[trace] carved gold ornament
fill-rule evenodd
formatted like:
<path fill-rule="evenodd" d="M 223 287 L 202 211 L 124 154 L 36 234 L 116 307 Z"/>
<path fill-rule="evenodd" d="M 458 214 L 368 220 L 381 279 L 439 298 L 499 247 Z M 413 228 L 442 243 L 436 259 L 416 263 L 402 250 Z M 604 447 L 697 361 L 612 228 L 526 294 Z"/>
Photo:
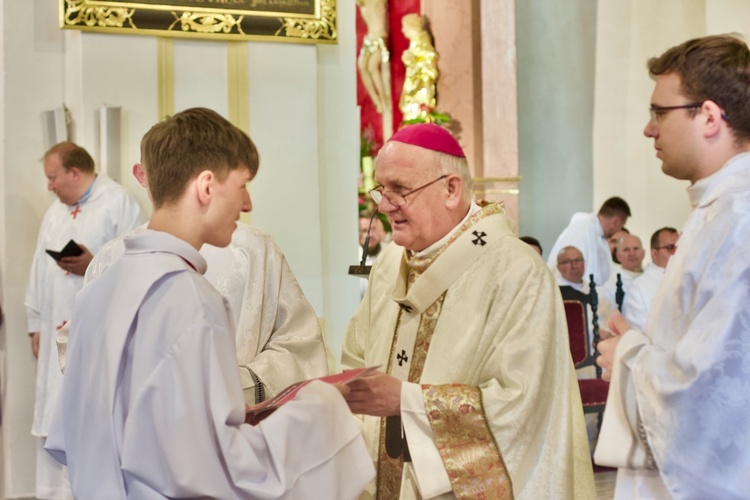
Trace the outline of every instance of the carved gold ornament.
<path fill-rule="evenodd" d="M 336 43 L 337 38 L 336 15 L 336 0 L 138 0 L 58 0 L 60 8 L 60 28 L 123 34 L 238 40 L 258 39 L 305 43 Z"/>

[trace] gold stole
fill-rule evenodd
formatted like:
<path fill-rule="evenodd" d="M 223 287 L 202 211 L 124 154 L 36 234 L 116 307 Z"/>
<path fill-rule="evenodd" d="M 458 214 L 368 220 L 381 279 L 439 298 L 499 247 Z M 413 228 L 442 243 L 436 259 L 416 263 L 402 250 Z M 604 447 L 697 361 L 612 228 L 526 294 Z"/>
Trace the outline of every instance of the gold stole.
<path fill-rule="evenodd" d="M 478 498 L 513 499 L 512 485 L 502 458 L 485 418 L 479 388 L 458 384 L 453 385 L 422 386 L 427 414 L 435 435 L 436 443 L 451 481 L 454 492 L 458 498 Z M 408 377 L 408 382 L 419 383 L 432 336 L 435 330 L 445 297 L 446 290 L 421 314 Z M 381 417 L 377 478 L 377 499 L 399 499 L 404 462 L 403 456 L 394 459 L 387 454 L 385 445 L 386 419 Z M 488 216 L 502 213 L 502 207 L 492 204 L 472 216 L 434 255 L 427 257 L 409 257 L 406 263 L 408 268 L 407 291 L 438 257 L 457 239 L 465 234 L 474 224 Z M 398 315 L 386 373 L 391 373 L 403 310 Z"/>
<path fill-rule="evenodd" d="M 385 447 L 386 425 L 386 418 L 381 418 L 379 445 L 379 455 L 377 477 L 377 499 L 395 499 L 399 498 L 403 466 L 403 455 L 395 459 L 388 455 Z M 432 335 L 446 294 L 444 292 L 421 316 L 412 357 L 412 363 L 409 371 L 408 382 L 419 383 Z M 391 371 L 402 311 L 399 313 L 391 349 L 391 353 L 386 373 Z M 408 284 L 413 284 L 426 268 L 428 264 L 423 267 L 411 267 L 409 271 Z"/>

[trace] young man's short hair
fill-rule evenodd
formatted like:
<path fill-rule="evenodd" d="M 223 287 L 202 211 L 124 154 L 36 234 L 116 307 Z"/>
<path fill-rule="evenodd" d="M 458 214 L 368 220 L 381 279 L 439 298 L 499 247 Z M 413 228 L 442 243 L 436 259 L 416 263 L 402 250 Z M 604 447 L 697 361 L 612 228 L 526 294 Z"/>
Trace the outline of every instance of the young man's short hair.
<path fill-rule="evenodd" d="M 675 228 L 669 227 L 664 227 L 655 231 L 652 236 L 650 242 L 650 249 L 654 249 L 659 246 L 660 239 L 660 235 L 665 232 L 672 234 L 678 234 L 678 232 Z"/>
<path fill-rule="evenodd" d="M 224 180 L 231 170 L 247 168 L 253 178 L 257 172 L 259 164 L 258 152 L 252 140 L 241 130 L 214 111 L 206 108 L 192 108 L 176 114 L 155 125 L 146 133 L 141 142 L 141 161 L 147 175 L 149 190 L 155 208 L 175 202 L 181 198 L 189 182 L 202 171 L 210 169 L 220 181 Z"/>
<path fill-rule="evenodd" d="M 89 153 L 82 147 L 72 142 L 65 141 L 57 144 L 53 146 L 44 154 L 43 158 L 45 159 L 55 154 L 57 154 L 66 172 L 68 172 L 74 167 L 84 173 L 93 173 L 95 170 L 95 164 L 93 159 Z"/>
<path fill-rule="evenodd" d="M 748 96 L 750 89 L 750 50 L 744 41 L 732 35 L 718 35 L 693 39 L 671 48 L 660 56 L 649 59 L 647 66 L 652 79 L 662 75 L 673 73 L 677 74 L 681 80 L 682 93 L 690 103 L 701 104 L 708 99 L 714 102 L 725 112 L 725 119 L 734 132 L 737 139 L 741 141 L 750 140 L 750 100 Z M 698 113 L 698 109 L 688 109 L 692 117 Z"/>
<path fill-rule="evenodd" d="M 631 216 L 631 212 L 629 206 L 625 200 L 616 196 L 610 198 L 604 202 L 599 211 L 598 214 L 608 218 L 614 216 L 618 216 L 624 220 Z"/>

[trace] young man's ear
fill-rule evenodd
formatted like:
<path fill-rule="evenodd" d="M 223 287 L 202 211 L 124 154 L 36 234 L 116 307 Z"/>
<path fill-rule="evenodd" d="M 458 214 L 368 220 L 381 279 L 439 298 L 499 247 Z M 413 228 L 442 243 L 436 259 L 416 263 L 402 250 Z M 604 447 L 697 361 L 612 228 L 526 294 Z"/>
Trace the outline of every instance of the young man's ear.
<path fill-rule="evenodd" d="M 211 200 L 213 192 L 213 187 L 215 176 L 213 172 L 209 170 L 204 170 L 198 174 L 194 182 L 194 185 L 196 190 L 196 194 L 201 205 L 208 205 Z"/>
<path fill-rule="evenodd" d="M 133 175 L 142 187 L 147 188 L 147 183 L 146 174 L 142 164 L 138 163 L 133 165 L 132 172 Z"/>
<path fill-rule="evenodd" d="M 712 137 L 719 133 L 720 127 L 724 119 L 725 115 L 720 106 L 713 101 L 710 100 L 706 100 L 701 107 L 701 117 L 703 121 L 704 127 L 703 133 L 704 137 Z"/>

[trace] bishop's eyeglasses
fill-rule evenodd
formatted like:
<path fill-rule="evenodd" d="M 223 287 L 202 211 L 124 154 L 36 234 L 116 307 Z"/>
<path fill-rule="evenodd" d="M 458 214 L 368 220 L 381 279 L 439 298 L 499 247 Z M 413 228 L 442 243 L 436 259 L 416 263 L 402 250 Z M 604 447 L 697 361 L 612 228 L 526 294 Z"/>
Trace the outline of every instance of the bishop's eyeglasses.
<path fill-rule="evenodd" d="M 386 198 L 393 206 L 400 207 L 406 205 L 407 201 L 406 196 L 413 194 L 445 178 L 449 176 L 449 174 L 444 174 L 438 178 L 419 187 L 407 192 L 392 191 L 388 191 L 382 186 L 377 187 L 369 191 L 370 196 L 375 204 L 380 204 L 383 198 Z"/>

